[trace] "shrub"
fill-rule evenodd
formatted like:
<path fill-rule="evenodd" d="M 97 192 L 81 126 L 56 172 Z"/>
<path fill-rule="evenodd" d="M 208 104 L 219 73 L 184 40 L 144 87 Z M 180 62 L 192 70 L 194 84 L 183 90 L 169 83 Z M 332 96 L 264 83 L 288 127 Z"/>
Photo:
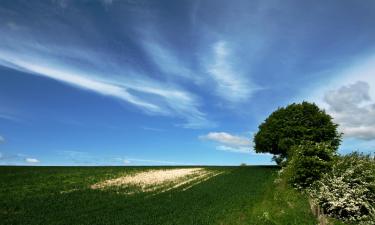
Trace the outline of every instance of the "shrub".
<path fill-rule="evenodd" d="M 318 143 L 306 141 L 301 144 L 297 146 L 293 146 L 291 149 L 292 153 L 290 158 L 288 161 L 286 169 L 286 177 L 291 184 L 296 187 L 300 188 L 304 188 L 308 187 L 316 181 L 320 179 L 324 173 L 331 171 L 332 163 L 333 159 L 336 154 L 336 149 L 326 142 Z"/>
<path fill-rule="evenodd" d="M 338 158 L 335 162 L 331 171 L 322 177 L 323 178 L 315 183 L 310 190 L 310 193 L 314 200 L 322 207 L 326 214 L 345 221 L 354 222 L 361 222 L 364 224 L 375 224 L 375 162 L 374 158 L 367 155 L 363 155 L 358 153 L 352 153 L 352 154 Z"/>

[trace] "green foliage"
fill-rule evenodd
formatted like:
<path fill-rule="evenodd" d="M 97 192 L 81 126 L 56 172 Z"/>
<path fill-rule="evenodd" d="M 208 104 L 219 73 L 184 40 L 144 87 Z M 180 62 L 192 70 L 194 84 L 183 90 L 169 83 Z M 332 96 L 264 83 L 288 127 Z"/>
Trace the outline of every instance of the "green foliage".
<path fill-rule="evenodd" d="M 355 222 L 361 222 L 361 224 L 375 224 L 375 159 L 367 155 L 363 155 L 355 152 L 349 155 L 339 157 L 335 162 L 331 171 L 323 176 L 322 179 L 316 182 L 309 191 L 312 197 L 324 210 L 329 215 L 344 221 Z"/>
<path fill-rule="evenodd" d="M 279 225 L 294 224 L 303 225 L 312 224 L 316 225 L 318 223 L 311 212 L 308 200 L 306 195 L 299 192 L 290 187 L 285 181 L 286 180 L 277 179 L 272 183 L 270 183 L 266 186 L 264 186 L 264 190 L 265 194 L 262 201 L 257 203 L 257 206 L 253 210 L 253 214 L 260 219 L 252 221 L 253 223 L 250 222 L 250 224 L 262 224 Z M 304 216 L 304 220 L 300 219 Z"/>
<path fill-rule="evenodd" d="M 321 143 L 316 143 L 309 141 L 303 141 L 300 145 L 291 147 L 291 150 L 293 153 L 290 158 L 285 169 L 286 176 L 289 182 L 294 186 L 300 188 L 304 188 L 308 187 L 316 181 L 320 179 L 324 173 L 330 172 L 333 162 L 333 160 L 336 155 L 336 150 L 328 143 L 323 142 Z"/>
<path fill-rule="evenodd" d="M 284 108 L 280 108 L 274 112 L 259 126 L 259 131 L 254 135 L 255 151 L 259 153 L 265 153 L 267 152 L 275 155 L 274 160 L 279 164 L 286 158 L 290 152 L 291 147 L 295 145 L 300 145 L 303 141 L 322 142 L 330 142 L 332 148 L 337 149 L 341 141 L 341 135 L 337 130 L 338 125 L 332 122 L 332 117 L 326 113 L 313 103 L 303 102 L 299 104 L 291 104 Z"/>
<path fill-rule="evenodd" d="M 247 224 L 251 225 L 264 224 L 314 225 L 316 221 L 309 209 L 307 200 L 302 196 L 294 191 L 273 182 L 276 175 L 277 167 L 246 166 L 248 167 L 208 167 L 211 169 L 226 172 L 199 184 L 185 191 L 180 188 L 161 193 L 141 193 L 133 195 L 118 194 L 116 190 L 92 190 L 88 187 L 95 183 L 127 174 L 152 169 L 157 169 L 166 167 L 24 167 L 0 167 L 0 224 L 85 224 L 89 225 L 102 224 L 110 225 L 115 224 L 140 225 L 151 224 L 155 225 L 184 224 L 198 224 L 202 225 L 215 224 Z"/>

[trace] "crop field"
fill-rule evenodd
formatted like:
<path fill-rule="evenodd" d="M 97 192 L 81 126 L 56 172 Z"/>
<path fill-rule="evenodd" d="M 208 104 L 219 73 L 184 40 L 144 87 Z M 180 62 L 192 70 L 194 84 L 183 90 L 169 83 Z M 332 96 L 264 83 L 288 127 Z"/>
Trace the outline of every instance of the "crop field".
<path fill-rule="evenodd" d="M 159 224 L 163 225 L 172 224 L 293 224 L 300 225 L 316 224 L 317 222 L 311 213 L 307 199 L 284 184 L 274 182 L 278 169 L 274 167 L 259 166 L 247 167 L 12 167 L 2 166 L 0 170 L 0 224 L 86 224 L 90 225 L 99 224 Z"/>

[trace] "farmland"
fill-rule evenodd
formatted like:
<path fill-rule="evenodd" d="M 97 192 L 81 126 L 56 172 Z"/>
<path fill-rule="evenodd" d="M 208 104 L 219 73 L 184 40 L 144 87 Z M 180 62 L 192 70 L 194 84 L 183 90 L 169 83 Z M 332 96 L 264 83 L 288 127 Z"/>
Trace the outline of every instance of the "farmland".
<path fill-rule="evenodd" d="M 0 221 L 4 224 L 131 224 L 317 224 L 310 211 L 307 199 L 283 184 L 274 182 L 278 168 L 262 166 L 232 167 L 116 167 L 5 167 L 0 167 Z M 147 174 L 151 174 L 155 181 L 148 183 Z M 159 174 L 168 174 L 163 176 Z"/>

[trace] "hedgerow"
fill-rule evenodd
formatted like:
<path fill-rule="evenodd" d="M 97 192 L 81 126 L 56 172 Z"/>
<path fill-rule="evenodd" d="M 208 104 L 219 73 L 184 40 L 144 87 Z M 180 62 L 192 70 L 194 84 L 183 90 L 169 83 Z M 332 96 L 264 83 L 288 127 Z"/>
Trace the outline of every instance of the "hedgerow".
<path fill-rule="evenodd" d="M 293 147 L 291 149 L 292 154 L 287 163 L 285 170 L 285 176 L 288 181 L 295 187 L 300 188 L 305 188 L 310 187 L 313 183 L 321 178 L 323 174 L 329 172 L 331 169 L 334 157 L 336 156 L 336 149 L 332 147 L 329 142 L 325 142 L 317 143 L 309 141 L 306 141 L 301 144 Z"/>
<path fill-rule="evenodd" d="M 368 155 L 358 154 L 360 153 L 354 153 L 340 157 L 334 163 L 331 171 L 323 175 L 321 179 L 316 181 L 308 191 L 315 202 L 321 206 L 325 213 L 332 217 L 340 219 L 349 222 L 358 222 L 361 224 L 375 224 L 375 159 Z"/>

